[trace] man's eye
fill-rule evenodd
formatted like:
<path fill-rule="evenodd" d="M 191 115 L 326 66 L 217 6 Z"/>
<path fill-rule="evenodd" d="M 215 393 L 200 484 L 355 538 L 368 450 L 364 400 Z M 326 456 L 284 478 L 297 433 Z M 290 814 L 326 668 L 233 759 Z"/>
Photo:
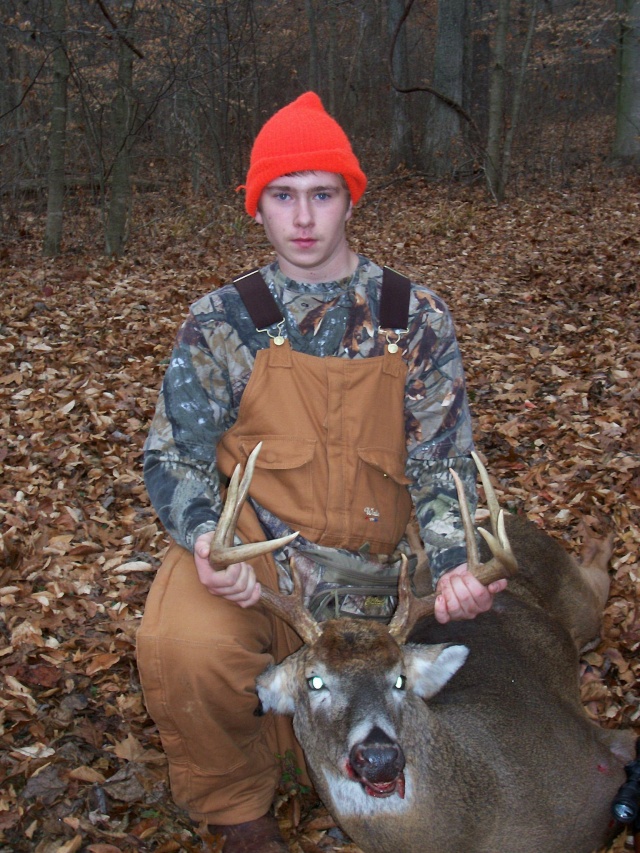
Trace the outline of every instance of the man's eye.
<path fill-rule="evenodd" d="M 307 683 L 310 690 L 316 691 L 320 690 L 324 687 L 324 683 L 323 679 L 319 676 L 312 676 L 307 679 Z"/>
<path fill-rule="evenodd" d="M 327 200 L 331 198 L 330 194 L 325 192 L 321 192 L 317 194 L 317 198 L 320 200 Z"/>
<path fill-rule="evenodd" d="M 393 687 L 398 690 L 405 690 L 406 686 L 406 676 L 400 675 L 397 679 Z"/>

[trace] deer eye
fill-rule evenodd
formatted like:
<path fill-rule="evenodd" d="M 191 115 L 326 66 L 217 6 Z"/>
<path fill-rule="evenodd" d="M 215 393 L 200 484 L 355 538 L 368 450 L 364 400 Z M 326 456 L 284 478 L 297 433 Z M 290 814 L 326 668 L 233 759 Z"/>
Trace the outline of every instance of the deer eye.
<path fill-rule="evenodd" d="M 399 675 L 394 685 L 394 689 L 402 691 L 406 689 L 406 675 Z"/>
<path fill-rule="evenodd" d="M 307 683 L 310 690 L 317 691 L 323 689 L 325 685 L 323 679 L 319 676 L 315 675 L 308 678 Z"/>

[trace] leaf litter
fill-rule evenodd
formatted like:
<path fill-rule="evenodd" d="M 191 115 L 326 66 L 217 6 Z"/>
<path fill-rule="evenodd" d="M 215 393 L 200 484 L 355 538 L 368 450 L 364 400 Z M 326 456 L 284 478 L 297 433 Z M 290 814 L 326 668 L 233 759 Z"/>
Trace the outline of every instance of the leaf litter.
<path fill-rule="evenodd" d="M 199 225 L 212 218 L 207 201 L 183 198 L 136 197 L 135 228 L 127 256 L 118 261 L 95 256 L 96 226 L 88 204 L 67 215 L 68 243 L 63 256 L 50 261 L 39 256 L 45 217 L 24 213 L 20 238 L 0 246 L 4 300 L 0 306 L 0 441 L 2 542 L 0 576 L 2 690 L 0 694 L 0 851 L 47 853 L 222 850 L 222 840 L 196 828 L 171 802 L 165 761 L 155 727 L 146 714 L 135 662 L 135 636 L 150 583 L 168 542 L 148 502 L 141 475 L 142 447 L 174 336 L 190 302 L 240 272 L 270 260 L 270 250 L 258 226 L 243 221 L 237 198 L 216 207 L 213 227 Z M 431 286 L 451 306 L 465 363 L 477 445 L 486 458 L 503 506 L 525 513 L 577 554 L 590 536 L 615 535 L 611 589 L 601 642 L 582 657 L 581 691 L 587 713 L 605 727 L 632 727 L 640 734 L 639 660 L 640 632 L 640 397 L 640 180 L 604 170 L 562 189 L 531 189 L 499 208 L 488 201 L 482 187 L 433 186 L 412 175 L 371 190 L 350 225 L 354 248 Z M 356 851 L 311 794 L 283 781 L 277 811 L 293 852 Z M 613 849 L 627 849 L 622 835 Z"/>

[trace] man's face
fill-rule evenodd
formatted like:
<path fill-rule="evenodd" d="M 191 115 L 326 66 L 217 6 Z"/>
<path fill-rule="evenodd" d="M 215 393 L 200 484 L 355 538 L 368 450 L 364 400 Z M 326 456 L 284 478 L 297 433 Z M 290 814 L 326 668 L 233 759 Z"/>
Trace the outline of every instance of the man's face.
<path fill-rule="evenodd" d="M 290 277 L 302 281 L 333 280 L 347 276 L 353 270 L 352 254 L 346 241 L 345 226 L 351 216 L 352 205 L 349 193 L 341 176 L 327 172 L 302 172 L 276 178 L 266 186 L 261 195 L 256 220 L 263 225 L 266 235 L 276 252 L 283 272 Z"/>

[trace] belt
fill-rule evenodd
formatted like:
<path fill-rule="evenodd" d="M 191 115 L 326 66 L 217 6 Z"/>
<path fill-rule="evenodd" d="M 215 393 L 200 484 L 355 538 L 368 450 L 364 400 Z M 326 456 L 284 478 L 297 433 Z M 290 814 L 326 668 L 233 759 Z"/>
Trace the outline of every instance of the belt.
<path fill-rule="evenodd" d="M 312 550 L 305 549 L 298 552 L 323 567 L 322 579 L 315 592 L 311 595 L 308 606 L 313 616 L 318 620 L 347 616 L 389 621 L 396 606 L 401 561 L 400 556 L 380 571 L 381 564 L 369 558 L 364 559 L 334 550 L 320 548 Z M 417 563 L 417 555 L 407 555 L 410 578 L 414 574 Z M 362 571 L 363 562 L 376 565 L 376 573 Z"/>

